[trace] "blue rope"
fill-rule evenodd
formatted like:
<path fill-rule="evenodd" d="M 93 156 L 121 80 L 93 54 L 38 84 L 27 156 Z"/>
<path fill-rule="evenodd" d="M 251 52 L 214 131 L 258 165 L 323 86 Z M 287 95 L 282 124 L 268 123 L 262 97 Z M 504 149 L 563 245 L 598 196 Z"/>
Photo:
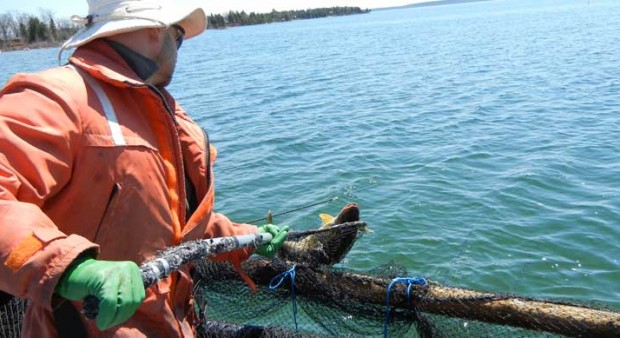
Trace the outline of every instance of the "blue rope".
<path fill-rule="evenodd" d="M 270 281 L 269 285 L 269 289 L 273 291 L 279 287 L 284 281 L 288 277 L 290 278 L 291 290 L 292 305 L 293 315 L 296 331 L 298 331 L 297 312 L 297 308 L 295 290 L 295 275 L 296 263 L 288 270 L 281 273 L 277 275 Z M 279 278 L 280 278 L 278 282 L 273 286 L 274 281 Z"/>
<path fill-rule="evenodd" d="M 389 285 L 387 290 L 386 303 L 386 316 L 384 322 L 384 337 L 387 338 L 388 336 L 388 324 L 390 312 L 390 296 L 391 290 L 395 284 L 407 284 L 407 300 L 410 305 L 411 303 L 411 290 L 413 286 L 417 284 L 420 285 L 426 285 L 427 283 L 426 278 L 394 278 Z"/>

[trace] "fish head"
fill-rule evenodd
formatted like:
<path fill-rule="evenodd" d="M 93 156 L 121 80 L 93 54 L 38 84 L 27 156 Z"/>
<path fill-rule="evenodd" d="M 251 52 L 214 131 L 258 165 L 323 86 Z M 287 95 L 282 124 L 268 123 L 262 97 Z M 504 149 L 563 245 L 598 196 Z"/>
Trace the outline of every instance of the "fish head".
<path fill-rule="evenodd" d="M 332 227 L 334 225 L 342 224 L 343 223 L 359 221 L 360 213 L 357 203 L 349 203 L 343 207 L 336 217 L 331 216 L 327 214 L 321 214 L 318 216 L 322 219 L 322 224 L 321 229 Z"/>

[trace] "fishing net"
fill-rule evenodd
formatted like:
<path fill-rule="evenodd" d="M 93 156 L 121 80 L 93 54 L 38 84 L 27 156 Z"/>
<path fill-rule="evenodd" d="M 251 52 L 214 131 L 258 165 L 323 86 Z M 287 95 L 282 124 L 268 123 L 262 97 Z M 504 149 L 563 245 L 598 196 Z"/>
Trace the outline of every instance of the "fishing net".
<path fill-rule="evenodd" d="M 246 337 L 351 336 L 378 337 L 382 336 L 405 337 L 545 337 L 562 336 L 585 337 L 620 337 L 620 313 L 563 301 L 539 299 L 446 286 L 423 278 L 410 278 L 411 274 L 403 267 L 391 262 L 370 271 L 361 272 L 333 266 L 344 258 L 358 238 L 369 230 L 363 222 L 359 222 L 359 211 L 356 204 L 346 205 L 337 217 L 320 228 L 321 233 L 308 233 L 291 237 L 273 260 L 253 259 L 244 263 L 244 270 L 259 286 L 256 295 L 241 282 L 236 272 L 227 263 L 214 263 L 204 260 L 195 264 L 197 274 L 196 303 L 203 321 L 199 334 L 208 337 Z"/>
<path fill-rule="evenodd" d="M 529 298 L 506 294 L 482 292 L 461 288 L 445 286 L 430 280 L 401 278 L 409 274 L 404 268 L 392 263 L 364 273 L 346 269 L 323 266 L 314 266 L 275 259 L 270 261 L 257 259 L 244 263 L 244 269 L 259 285 L 256 295 L 239 279 L 235 271 L 226 264 L 203 261 L 196 266 L 201 279 L 196 289 L 196 301 L 204 321 L 200 331 L 203 337 L 296 337 L 351 336 L 378 337 L 386 335 L 397 337 L 595 337 L 620 337 L 620 313 L 562 301 Z M 388 289 L 391 295 L 387 300 Z"/>
<path fill-rule="evenodd" d="M 21 326 L 22 320 L 27 304 L 25 300 L 14 298 L 8 298 L 6 294 L 0 295 L 0 337 L 8 337 L 12 338 L 21 336 Z"/>
<path fill-rule="evenodd" d="M 200 321 L 196 332 L 202 337 L 320 337 L 331 336 L 378 337 L 382 336 L 403 337 L 589 337 L 620 337 L 620 312 L 591 307 L 572 302 L 522 297 L 515 295 L 478 291 L 445 285 L 423 278 L 410 278 L 413 274 L 392 261 L 371 271 L 358 271 L 333 266 L 344 258 L 357 240 L 369 229 L 359 219 L 359 211 L 354 203 L 346 206 L 336 218 L 328 221 L 317 230 L 290 232 L 286 243 L 273 259 L 250 259 L 243 264 L 244 271 L 258 286 L 256 294 L 243 282 L 233 267 L 227 263 L 214 263 L 206 259 L 194 261 L 194 305 Z M 14 299 L 0 308 L 0 337 L 19 337 L 20 325 L 26 305 L 24 301 Z M 172 260 L 184 258 L 192 250 L 170 250 Z M 164 253 L 158 259 L 166 258 Z"/>

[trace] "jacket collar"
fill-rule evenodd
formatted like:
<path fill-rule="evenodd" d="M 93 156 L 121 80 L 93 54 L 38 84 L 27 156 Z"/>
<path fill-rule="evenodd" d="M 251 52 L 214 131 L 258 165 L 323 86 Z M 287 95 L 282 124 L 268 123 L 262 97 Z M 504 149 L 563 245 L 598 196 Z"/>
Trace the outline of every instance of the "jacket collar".
<path fill-rule="evenodd" d="M 150 77 L 160 69 L 160 66 L 154 61 L 124 45 L 118 42 L 111 40 L 106 39 L 105 41 L 117 52 L 137 75 L 144 81 Z"/>
<path fill-rule="evenodd" d="M 91 74 L 94 77 L 116 86 L 125 87 L 128 85 L 135 86 L 145 86 L 144 82 L 127 63 L 119 53 L 106 42 L 102 40 L 95 40 L 77 49 L 69 59 L 69 62 Z"/>

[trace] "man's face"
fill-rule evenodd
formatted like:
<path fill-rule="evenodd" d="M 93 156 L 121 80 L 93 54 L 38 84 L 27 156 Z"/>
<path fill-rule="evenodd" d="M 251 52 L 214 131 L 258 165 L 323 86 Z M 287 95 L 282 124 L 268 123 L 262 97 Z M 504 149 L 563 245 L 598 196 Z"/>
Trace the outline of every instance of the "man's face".
<path fill-rule="evenodd" d="M 160 67 L 159 71 L 155 74 L 159 77 L 156 85 L 166 86 L 171 82 L 176 65 L 178 52 L 177 49 L 177 40 L 180 33 L 178 29 L 174 27 L 169 27 L 163 31 L 164 36 L 162 45 L 158 55 L 154 61 L 158 63 Z"/>

